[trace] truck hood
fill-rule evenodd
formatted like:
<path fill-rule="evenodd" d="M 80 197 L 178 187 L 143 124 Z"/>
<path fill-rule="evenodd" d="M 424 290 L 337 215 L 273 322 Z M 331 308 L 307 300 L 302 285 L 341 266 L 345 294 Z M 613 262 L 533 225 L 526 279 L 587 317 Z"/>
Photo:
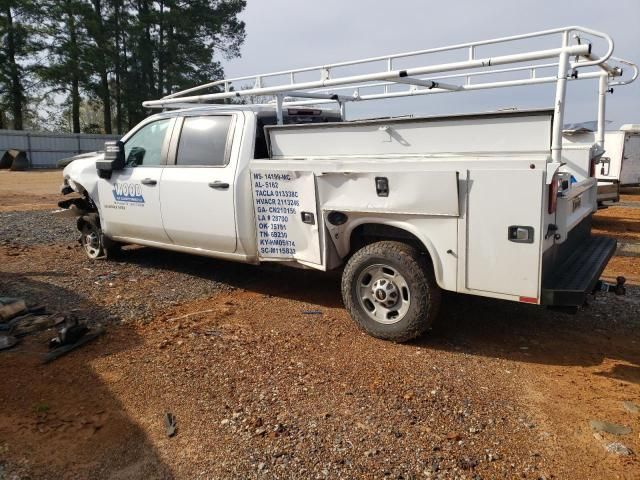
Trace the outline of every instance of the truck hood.
<path fill-rule="evenodd" d="M 104 158 L 104 152 L 92 152 L 90 153 L 86 153 L 66 159 L 68 161 L 64 167 L 63 172 L 63 176 L 66 180 L 75 173 L 85 170 L 91 167 L 95 169 L 96 162 Z"/>
<path fill-rule="evenodd" d="M 90 158 L 94 158 L 103 156 L 103 151 L 96 151 L 84 153 L 74 156 L 61 159 L 56 162 L 58 168 L 64 168 L 74 161 L 84 159 Z"/>

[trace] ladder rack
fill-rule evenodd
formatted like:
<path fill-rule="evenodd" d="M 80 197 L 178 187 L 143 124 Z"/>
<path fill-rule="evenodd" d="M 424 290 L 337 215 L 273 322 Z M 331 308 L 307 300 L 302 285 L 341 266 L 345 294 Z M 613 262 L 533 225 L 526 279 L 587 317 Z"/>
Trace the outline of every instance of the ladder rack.
<path fill-rule="evenodd" d="M 529 85 L 556 83 L 555 108 L 551 149 L 554 162 L 560 163 L 566 87 L 569 80 L 599 79 L 598 116 L 598 128 L 597 141 L 602 147 L 604 138 L 605 95 L 611 86 L 631 83 L 638 77 L 638 68 L 630 62 L 613 57 L 614 42 L 609 35 L 584 27 L 570 26 L 550 30 L 391 55 L 381 56 L 331 64 L 218 80 L 177 92 L 159 99 L 143 102 L 143 106 L 150 108 L 183 108 L 209 102 L 217 102 L 245 97 L 268 97 L 270 101 L 256 103 L 262 105 L 275 103 L 278 122 L 282 123 L 284 106 L 314 105 L 337 102 L 344 117 L 345 105 L 349 102 L 395 98 L 407 96 L 435 94 Z M 524 39 L 539 42 L 560 41 L 558 47 L 539 50 L 522 49 Z M 484 48 L 501 48 L 506 54 L 480 57 L 477 52 Z M 443 63 L 435 63 L 433 58 L 439 55 L 462 56 L 462 59 Z M 593 51 L 592 39 L 605 46 L 604 53 L 599 56 Z M 341 70 L 353 70 L 357 68 L 370 72 L 353 75 L 341 75 Z M 623 65 L 631 67 L 632 75 L 623 80 Z M 517 76 L 521 77 L 490 81 L 487 76 Z M 200 93 L 204 90 L 214 90 L 216 93 Z"/>

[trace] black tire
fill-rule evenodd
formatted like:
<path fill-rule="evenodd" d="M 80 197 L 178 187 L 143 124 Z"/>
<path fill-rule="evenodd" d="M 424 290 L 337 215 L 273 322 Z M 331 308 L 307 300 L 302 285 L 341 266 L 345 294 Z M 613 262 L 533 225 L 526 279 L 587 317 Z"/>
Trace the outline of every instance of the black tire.
<path fill-rule="evenodd" d="M 114 258 L 120 253 L 122 244 L 114 241 L 105 236 L 101 229 L 99 216 L 95 213 L 91 213 L 80 217 L 78 221 L 78 228 L 81 233 L 80 243 L 88 257 L 93 260 L 101 258 Z"/>
<path fill-rule="evenodd" d="M 342 276 L 342 294 L 345 307 L 357 324 L 367 333 L 377 338 L 399 342 L 406 342 L 419 336 L 431 327 L 438 313 L 441 297 L 441 292 L 435 280 L 432 268 L 426 258 L 414 247 L 405 243 L 396 241 L 381 241 L 367 245 L 356 252 L 347 263 Z M 392 302 L 394 294 L 401 297 L 390 307 L 378 303 L 382 295 L 387 302 Z M 387 277 L 392 280 L 386 287 L 384 282 Z M 396 307 L 402 302 L 402 307 Z"/>

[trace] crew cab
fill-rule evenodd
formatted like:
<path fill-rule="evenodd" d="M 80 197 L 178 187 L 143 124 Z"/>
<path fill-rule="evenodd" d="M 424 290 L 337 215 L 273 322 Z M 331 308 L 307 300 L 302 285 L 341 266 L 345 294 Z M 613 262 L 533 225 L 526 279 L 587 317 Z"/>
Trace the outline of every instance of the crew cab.
<path fill-rule="evenodd" d="M 358 325 L 373 336 L 396 341 L 410 340 L 429 329 L 437 315 L 442 290 L 547 306 L 575 308 L 583 304 L 616 248 L 615 240 L 591 235 L 591 218 L 597 207 L 597 184 L 594 167 L 605 150 L 596 142 L 562 150 L 562 101 L 550 110 L 523 110 L 439 116 L 383 118 L 344 121 L 344 96 L 307 89 L 328 85 L 328 66 L 323 66 L 321 85 L 311 82 L 233 91 L 225 85 L 225 91 L 201 96 L 172 96 L 144 105 L 187 106 L 163 111 L 144 120 L 118 142 L 106 143 L 104 152 L 73 161 L 64 170 L 63 194 L 81 193 L 60 203 L 77 214 L 82 243 L 89 258 L 108 257 L 123 244 L 135 244 L 254 264 L 275 262 L 324 271 L 342 269 L 342 295 L 345 306 Z M 423 71 L 438 71 L 434 66 L 385 73 L 391 80 L 424 87 L 407 91 L 407 95 L 460 90 L 465 87 L 411 76 Z M 274 94 L 276 102 L 258 105 L 193 105 L 209 98 L 224 99 L 246 94 Z M 591 48 L 583 44 L 529 55 L 535 60 L 560 53 L 559 72 L 566 71 L 568 54 L 589 56 Z M 338 110 L 309 104 L 324 99 L 340 103 Z M 502 56 L 469 63 L 501 65 Z M 367 81 L 367 75 L 341 79 L 344 84 Z M 550 79 L 560 85 L 571 77 L 559 75 Z M 382 95 L 392 99 L 395 92 L 388 90 Z M 446 71 L 453 64 L 437 67 Z"/>

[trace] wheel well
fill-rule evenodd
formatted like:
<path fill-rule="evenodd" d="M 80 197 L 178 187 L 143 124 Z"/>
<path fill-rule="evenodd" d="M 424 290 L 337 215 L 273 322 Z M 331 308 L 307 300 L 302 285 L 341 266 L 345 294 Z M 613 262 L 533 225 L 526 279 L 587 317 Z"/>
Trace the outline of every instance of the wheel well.
<path fill-rule="evenodd" d="M 82 231 L 84 225 L 90 223 L 95 223 L 99 228 L 100 224 L 99 216 L 97 212 L 93 212 L 83 215 L 79 216 L 77 219 L 77 230 Z"/>
<path fill-rule="evenodd" d="M 411 233 L 401 228 L 382 224 L 363 224 L 355 228 L 352 232 L 350 238 L 350 256 L 361 248 L 367 245 L 378 241 L 387 240 L 395 240 L 403 242 L 413 246 L 427 257 L 431 261 L 429 252 L 420 239 Z"/>

